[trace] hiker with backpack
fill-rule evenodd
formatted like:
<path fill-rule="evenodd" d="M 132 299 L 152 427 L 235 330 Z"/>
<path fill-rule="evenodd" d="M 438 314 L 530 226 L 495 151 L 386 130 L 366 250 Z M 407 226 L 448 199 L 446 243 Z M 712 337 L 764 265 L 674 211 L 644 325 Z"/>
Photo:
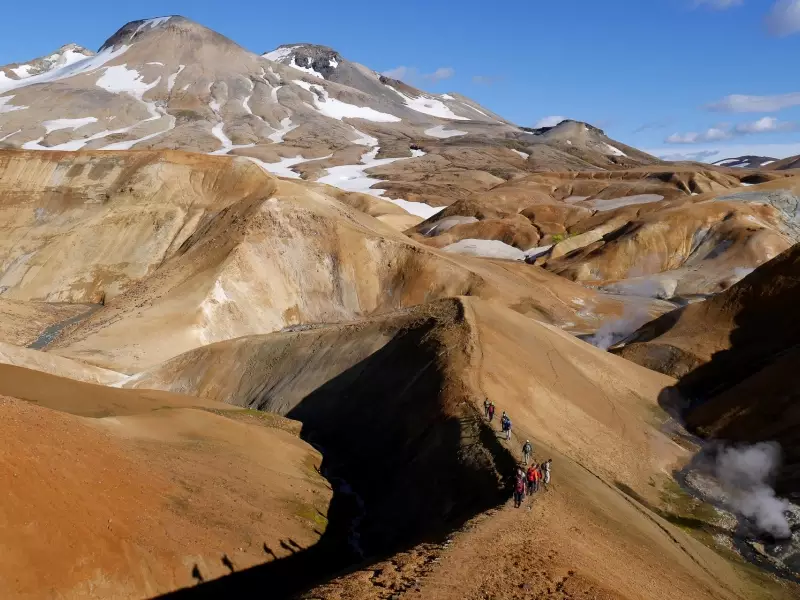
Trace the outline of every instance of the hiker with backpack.
<path fill-rule="evenodd" d="M 495 412 L 495 406 L 493 402 L 490 402 L 487 411 L 488 419 L 490 423 L 494 420 L 493 419 Z"/>
<path fill-rule="evenodd" d="M 550 482 L 551 472 L 551 467 L 552 459 L 548 459 L 542 466 L 543 478 L 543 483 L 546 489 L 548 488 Z"/>
<path fill-rule="evenodd" d="M 515 508 L 520 508 L 522 504 L 525 492 L 525 477 L 524 473 L 521 468 L 518 468 L 517 473 L 515 478 L 514 489 L 514 502 Z"/>
<path fill-rule="evenodd" d="M 505 432 L 505 439 L 510 441 L 511 435 L 512 423 L 508 416 L 504 411 L 501 423 L 501 427 L 503 432 Z"/>
<path fill-rule="evenodd" d="M 534 464 L 529 467 L 529 468 L 526 474 L 526 487 L 527 495 L 530 496 L 532 495 L 534 490 L 535 476 L 535 471 L 536 465 Z"/>
<path fill-rule="evenodd" d="M 533 450 L 532 445 L 529 440 L 526 440 L 522 448 L 523 458 L 523 464 L 528 464 L 531 455 Z"/>

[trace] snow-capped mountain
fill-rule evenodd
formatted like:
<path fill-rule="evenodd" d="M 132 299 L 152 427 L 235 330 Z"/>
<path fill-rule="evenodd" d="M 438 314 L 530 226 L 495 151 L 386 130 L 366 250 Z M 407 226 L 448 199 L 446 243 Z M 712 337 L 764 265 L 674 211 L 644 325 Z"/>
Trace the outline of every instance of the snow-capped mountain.
<path fill-rule="evenodd" d="M 306 44 L 286 45 L 260 56 L 213 31 L 178 15 L 130 22 L 109 38 L 95 54 L 71 44 L 48 57 L 0 68 L 0 146 L 36 150 L 116 150 L 161 148 L 246 156 L 274 174 L 322 181 L 348 189 L 438 205 L 537 168 L 581 168 L 604 169 L 653 163 L 657 159 L 615 143 L 585 144 L 580 128 L 558 126 L 554 133 L 526 131 L 459 94 L 430 94 L 350 61 L 331 48 Z"/>
<path fill-rule="evenodd" d="M 315 77 L 357 89 L 374 97 L 379 97 L 390 103 L 402 102 L 406 106 L 421 113 L 436 117 L 454 120 L 481 121 L 492 123 L 508 123 L 502 117 L 458 94 L 430 94 L 408 85 L 401 81 L 385 77 L 363 65 L 349 61 L 329 47 L 310 44 L 286 44 L 262 55 L 266 59 L 282 64 Z"/>
<path fill-rule="evenodd" d="M 94 55 L 93 52 L 75 44 L 67 44 L 49 55 L 32 60 L 26 63 L 8 65 L 0 68 L 0 89 L 6 80 L 16 81 L 22 80 L 54 70 L 63 68 Z"/>
<path fill-rule="evenodd" d="M 728 158 L 714 162 L 712 165 L 730 168 L 758 168 L 767 166 L 777 161 L 777 159 L 769 157 L 748 155 L 732 158 Z"/>

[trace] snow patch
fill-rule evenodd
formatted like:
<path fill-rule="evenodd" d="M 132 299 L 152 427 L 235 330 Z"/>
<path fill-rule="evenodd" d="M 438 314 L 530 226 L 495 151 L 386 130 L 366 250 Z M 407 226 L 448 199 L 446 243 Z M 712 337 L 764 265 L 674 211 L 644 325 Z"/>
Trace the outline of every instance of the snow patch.
<path fill-rule="evenodd" d="M 23 79 L 31 76 L 30 70 L 31 70 L 33 66 L 25 64 L 26 65 L 21 65 L 15 68 L 10 69 L 19 79 Z"/>
<path fill-rule="evenodd" d="M 138 26 L 129 39 L 130 41 L 138 34 L 146 29 L 151 29 L 155 28 L 164 23 L 168 22 L 171 18 L 171 15 L 166 17 L 160 17 L 146 20 Z"/>
<path fill-rule="evenodd" d="M 105 67 L 103 75 L 97 80 L 96 85 L 112 93 L 127 93 L 141 100 L 144 94 L 149 90 L 156 86 L 160 81 L 161 77 L 150 83 L 146 83 L 142 81 L 143 76 L 135 69 L 129 69 L 124 65 Z"/>
<path fill-rule="evenodd" d="M 300 126 L 298 125 L 293 125 L 290 117 L 285 117 L 287 118 L 282 119 L 280 124 L 281 128 L 270 134 L 268 138 L 275 143 L 279 143 L 283 142 L 285 135 Z"/>
<path fill-rule="evenodd" d="M 45 128 L 47 135 L 53 131 L 67 129 L 75 130 L 86 125 L 97 122 L 97 118 L 93 117 L 84 117 L 86 118 L 66 119 L 57 119 L 43 122 L 42 124 Z"/>
<path fill-rule="evenodd" d="M 123 45 L 115 50 L 108 48 L 93 56 L 87 57 L 78 53 L 71 54 L 82 57 L 78 60 L 74 60 L 60 67 L 44 73 L 28 77 L 22 80 L 12 80 L 0 71 L 0 93 L 13 89 L 17 89 L 35 84 L 51 82 L 86 73 L 95 71 L 107 63 L 125 53 L 131 46 Z"/>
<path fill-rule="evenodd" d="M 8 113 L 20 110 L 27 109 L 27 106 L 21 106 L 7 105 L 15 96 L 7 96 L 5 97 L 0 97 L 0 114 Z"/>
<path fill-rule="evenodd" d="M 267 53 L 263 54 L 262 57 L 271 61 L 280 62 L 284 59 L 289 57 L 297 46 L 293 46 L 289 47 L 282 47 Z"/>
<path fill-rule="evenodd" d="M 456 99 L 452 96 L 448 94 L 443 94 L 439 97 L 445 100 L 454 100 Z"/>
<path fill-rule="evenodd" d="M 173 74 L 168 77 L 168 91 L 171 92 L 174 87 L 177 78 L 180 74 L 185 68 L 185 65 L 180 64 L 178 69 L 176 73 Z"/>
<path fill-rule="evenodd" d="M 609 153 L 615 156 L 627 157 L 627 155 L 619 149 L 611 145 L 606 143 L 605 146 Z"/>
<path fill-rule="evenodd" d="M 302 163 L 321 159 L 307 159 L 299 155 L 293 158 L 283 158 L 279 161 L 275 163 L 267 163 L 256 158 L 252 157 L 246 157 L 266 171 L 275 175 L 288 178 L 301 179 L 300 175 L 291 169 L 292 166 Z"/>
<path fill-rule="evenodd" d="M 376 146 L 361 156 L 361 164 L 332 167 L 327 169 L 327 174 L 316 181 L 331 185 L 347 191 L 364 193 L 380 197 L 386 192 L 380 189 L 372 189 L 373 185 L 382 181 L 378 179 L 370 177 L 365 173 L 367 169 L 384 165 L 400 160 L 407 160 L 401 157 L 380 159 L 375 158 L 380 148 Z M 410 202 L 400 199 L 383 198 L 399 206 L 411 214 L 427 219 L 447 207 L 433 207 L 424 203 Z M 418 157 L 425 154 L 421 150 L 416 153 L 412 153 L 412 157 Z"/>
<path fill-rule="evenodd" d="M 606 211 L 615 209 L 626 206 L 658 202 L 663 200 L 664 196 L 656 194 L 640 194 L 620 198 L 608 199 L 596 199 L 586 203 L 592 208 L 599 211 Z"/>
<path fill-rule="evenodd" d="M 288 66 L 305 73 L 324 80 L 323 76 L 312 68 L 311 67 L 312 62 L 310 58 L 307 59 L 308 66 L 303 66 L 297 63 L 297 57 L 295 56 L 292 61 Z"/>
<path fill-rule="evenodd" d="M 425 130 L 424 132 L 427 136 L 444 139 L 458 136 L 465 135 L 469 132 L 457 130 L 447 130 L 444 126 L 440 125 Z"/>
<path fill-rule="evenodd" d="M 355 144 L 371 147 L 377 146 L 380 141 L 376 138 L 366 134 L 353 127 L 353 131 L 356 133 L 358 137 L 352 141 Z"/>
<path fill-rule="evenodd" d="M 522 261 L 526 258 L 524 252 L 499 240 L 468 239 L 464 239 L 444 247 L 443 251 L 452 253 L 463 254 L 480 257 Z"/>
<path fill-rule="evenodd" d="M 232 150 L 239 148 L 247 148 L 255 146 L 255 144 L 234 145 L 224 132 L 224 122 L 220 122 L 213 127 L 211 132 L 220 142 L 222 146 L 221 148 L 208 154 L 215 155 L 223 155 L 227 154 Z"/>
<path fill-rule="evenodd" d="M 402 119 L 387 113 L 383 113 L 368 107 L 362 107 L 343 102 L 329 96 L 328 91 L 322 86 L 310 83 L 300 80 L 293 80 L 293 83 L 311 92 L 315 108 L 319 112 L 324 115 L 334 119 L 341 120 L 345 118 L 356 118 L 378 122 L 398 122 Z"/>
<path fill-rule="evenodd" d="M 528 157 L 529 159 L 530 154 L 514 149 L 511 150 L 527 161 Z"/>
<path fill-rule="evenodd" d="M 408 107 L 415 111 L 437 117 L 458 120 L 469 120 L 468 118 L 456 115 L 452 110 L 439 100 L 422 95 L 416 98 L 412 98 L 408 96 L 391 86 L 387 85 L 385 86 L 390 89 L 400 96 Z"/>

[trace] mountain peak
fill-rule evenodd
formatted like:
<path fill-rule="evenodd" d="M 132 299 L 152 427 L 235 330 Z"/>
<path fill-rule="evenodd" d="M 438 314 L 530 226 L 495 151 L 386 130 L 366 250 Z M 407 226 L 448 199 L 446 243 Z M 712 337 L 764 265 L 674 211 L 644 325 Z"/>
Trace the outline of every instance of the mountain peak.
<path fill-rule="evenodd" d="M 313 76 L 332 80 L 335 71 L 344 60 L 338 52 L 328 46 L 302 43 L 304 44 L 284 44 L 272 51 L 264 53 L 261 57 L 294 68 Z"/>

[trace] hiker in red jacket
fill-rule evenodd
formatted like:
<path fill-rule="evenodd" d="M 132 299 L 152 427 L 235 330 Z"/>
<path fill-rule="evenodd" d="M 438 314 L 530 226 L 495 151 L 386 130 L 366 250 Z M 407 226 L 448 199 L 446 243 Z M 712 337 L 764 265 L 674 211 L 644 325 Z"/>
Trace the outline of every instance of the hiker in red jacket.
<path fill-rule="evenodd" d="M 494 416 L 495 410 L 495 406 L 493 402 L 490 402 L 490 403 L 487 410 L 488 419 L 491 423 L 492 421 Z"/>
<path fill-rule="evenodd" d="M 535 463 L 528 468 L 526 475 L 526 481 L 527 495 L 530 496 L 533 494 L 534 490 L 536 467 Z"/>

